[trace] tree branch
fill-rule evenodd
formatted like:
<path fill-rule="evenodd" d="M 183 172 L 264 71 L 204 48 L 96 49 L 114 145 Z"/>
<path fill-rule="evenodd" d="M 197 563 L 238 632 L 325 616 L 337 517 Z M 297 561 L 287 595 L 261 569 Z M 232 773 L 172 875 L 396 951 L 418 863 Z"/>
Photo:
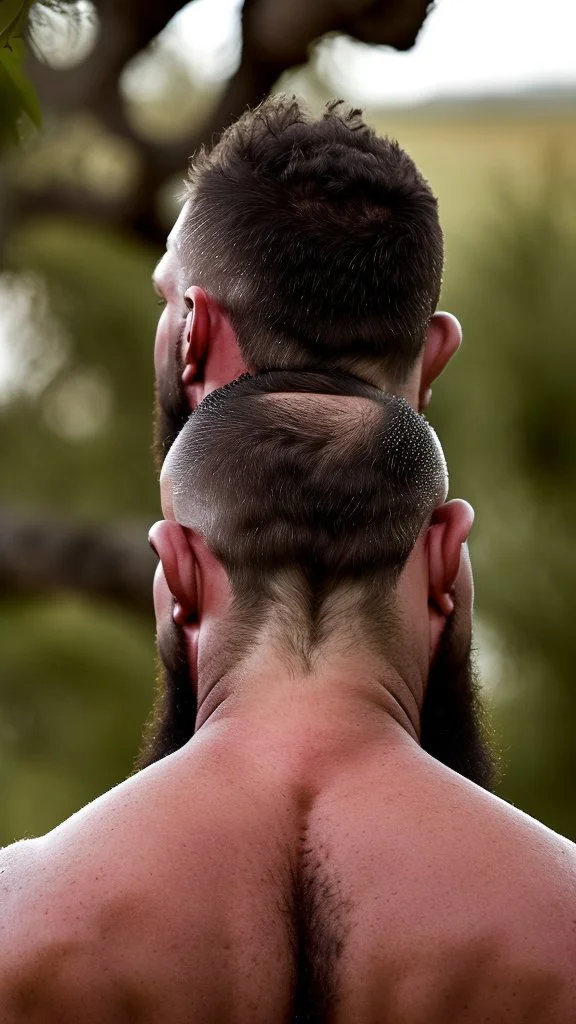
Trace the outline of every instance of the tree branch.
<path fill-rule="evenodd" d="M 228 83 L 214 110 L 201 126 L 175 141 L 157 144 L 140 137 L 127 119 L 119 86 L 119 76 L 129 60 L 149 44 L 184 5 L 184 0 L 95 0 L 101 28 L 94 49 L 78 67 L 58 72 L 31 56 L 30 71 L 45 107 L 67 113 L 80 108 L 90 110 L 108 130 L 130 141 L 139 159 L 140 175 L 130 196 L 121 200 L 100 198 L 79 189 L 51 187 L 33 192 L 21 190 L 15 198 L 20 217 L 58 212 L 108 225 L 158 246 L 164 244 L 165 226 L 159 218 L 157 201 L 161 187 L 172 176 L 183 170 L 191 155 L 249 106 L 257 105 L 284 71 L 307 59 L 309 48 L 317 39 L 331 31 L 341 31 L 369 43 L 386 44 L 403 50 L 412 46 L 431 6 L 430 0 L 332 0 L 245 0 L 242 12 L 242 54 L 240 66 Z"/>
<path fill-rule="evenodd" d="M 94 4 L 98 17 L 98 34 L 93 48 L 81 63 L 69 69 L 55 69 L 37 57 L 32 46 L 29 50 L 27 68 L 41 99 L 53 110 L 64 112 L 92 107 L 92 101 L 105 91 L 110 82 L 116 83 L 126 64 L 154 40 L 172 18 L 185 4 L 185 0 L 95 0 Z"/>
<path fill-rule="evenodd" d="M 129 524 L 110 526 L 94 525 L 52 520 L 44 516 L 24 517 L 13 509 L 0 509 L 0 595 L 73 592 L 91 599 L 107 601 L 139 614 L 152 615 L 152 582 L 156 559 L 146 544 L 147 527 Z"/>

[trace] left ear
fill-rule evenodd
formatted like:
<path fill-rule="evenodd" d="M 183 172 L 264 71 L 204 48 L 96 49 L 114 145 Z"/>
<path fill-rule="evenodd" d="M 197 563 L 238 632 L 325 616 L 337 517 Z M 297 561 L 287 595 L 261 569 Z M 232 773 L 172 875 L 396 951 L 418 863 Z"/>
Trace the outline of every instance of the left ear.
<path fill-rule="evenodd" d="M 192 619 L 197 617 L 198 611 L 197 565 L 189 530 L 172 520 L 164 520 L 154 524 L 149 533 L 149 541 L 161 561 L 167 585 L 175 601 L 173 612 L 174 621 L 179 625 L 183 625 Z"/>
<path fill-rule="evenodd" d="M 429 322 L 422 357 L 419 396 L 419 411 L 423 411 L 429 404 L 431 397 L 431 384 L 442 372 L 449 361 L 458 349 L 462 340 L 462 332 L 460 324 L 456 317 L 449 313 L 443 312 L 438 312 L 433 314 Z"/>
<path fill-rule="evenodd" d="M 447 620 L 454 610 L 453 592 L 460 569 L 463 547 L 467 540 L 474 520 L 474 511 L 468 503 L 460 499 L 455 499 L 438 507 L 433 514 L 432 521 L 427 534 L 427 545 L 429 588 L 429 606 L 431 649 L 435 649 Z"/>
<path fill-rule="evenodd" d="M 198 393 L 198 382 L 202 380 L 203 374 L 203 367 L 210 345 L 212 329 L 211 318 L 211 308 L 213 301 L 200 286 L 192 286 L 185 291 L 184 300 L 189 310 L 186 320 L 182 342 L 182 383 L 188 398 L 188 403 L 191 410 L 195 408 L 201 399 Z"/>

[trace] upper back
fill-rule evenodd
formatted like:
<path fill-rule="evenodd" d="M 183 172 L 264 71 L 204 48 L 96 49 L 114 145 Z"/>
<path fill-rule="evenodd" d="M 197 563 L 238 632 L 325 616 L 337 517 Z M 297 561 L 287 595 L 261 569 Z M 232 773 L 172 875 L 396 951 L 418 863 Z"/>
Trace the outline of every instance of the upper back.
<path fill-rule="evenodd" d="M 337 1021 L 384 1021 L 388 1024 L 433 1024 L 442 1022 L 500 1020 L 552 1024 L 576 1020 L 576 980 L 573 969 L 576 953 L 576 847 L 419 752 L 417 756 L 402 752 L 383 780 L 381 758 L 364 765 L 355 780 L 343 778 L 319 804 L 311 833 L 322 847 L 332 886 L 340 892 L 343 948 L 339 959 Z"/>
<path fill-rule="evenodd" d="M 424 1024 L 495 1019 L 566 1024 L 576 1018 L 576 983 L 571 972 L 576 950 L 576 857 L 573 845 L 433 761 L 409 741 L 340 751 L 313 751 L 309 731 L 248 749 L 244 738 L 202 729 L 187 749 L 150 768 L 94 803 L 45 838 L 12 847 L 3 852 L 0 929 L 0 1004 L 2 1021 L 151 1021 L 173 1022 L 322 1020 Z"/>

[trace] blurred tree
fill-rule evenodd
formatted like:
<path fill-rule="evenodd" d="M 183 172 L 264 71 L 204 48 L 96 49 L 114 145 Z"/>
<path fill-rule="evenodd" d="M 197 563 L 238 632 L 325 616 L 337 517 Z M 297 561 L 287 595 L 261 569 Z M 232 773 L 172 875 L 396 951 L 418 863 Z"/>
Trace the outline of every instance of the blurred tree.
<path fill-rule="evenodd" d="M 0 787 L 0 843 L 47 828 L 126 774 L 133 760 L 144 714 L 150 705 L 154 671 L 151 583 L 154 560 L 146 544 L 146 526 L 159 515 L 157 487 L 150 459 L 153 336 L 157 311 L 148 279 L 174 210 L 165 198 L 197 144 L 265 95 L 284 69 L 306 60 L 310 44 L 329 31 L 346 31 L 360 39 L 405 47 L 412 45 L 429 6 L 428 0 L 360 0 L 294 4 L 287 0 L 246 0 L 241 11 L 242 49 L 238 68 L 221 92 L 203 84 L 157 38 L 184 0 L 98 0 L 94 3 L 49 1 L 32 9 L 27 70 L 41 97 L 43 132 L 4 159 L 0 172 L 5 188 L 0 190 L 0 325 L 11 346 L 0 351 L 0 424 L 5 442 L 0 449 Z M 92 24 L 91 43 L 81 59 L 67 68 L 42 58 L 44 29 L 56 26 L 57 50 L 66 51 L 66 24 L 79 33 Z M 164 76 L 160 100 L 128 94 L 126 77 L 143 61 L 145 78 Z"/>
<path fill-rule="evenodd" d="M 470 253 L 448 300 L 465 325 L 466 343 L 446 382 L 439 387 L 432 413 L 447 451 L 453 493 L 468 496 L 478 511 L 478 528 L 472 535 L 478 611 L 504 648 L 505 658 L 497 708 L 501 732 L 505 737 L 503 794 L 576 841 L 576 811 L 572 787 L 576 772 L 576 749 L 572 738 L 576 720 L 576 692 L 573 681 L 576 662 L 576 632 L 572 624 L 576 599 L 576 557 L 572 529 L 576 518 L 576 420 L 573 415 L 576 323 L 571 312 L 573 280 L 576 274 L 576 175 L 557 154 L 551 153 L 541 169 L 541 184 L 530 197 L 503 188 L 482 242 Z"/>
<path fill-rule="evenodd" d="M 126 243 L 100 231 L 58 221 L 43 221 L 11 235 L 9 254 L 12 270 L 2 289 L 3 327 L 11 339 L 12 377 L 8 366 L 0 401 L 0 425 L 4 442 L 0 449 L 0 797 L 0 843 L 46 829 L 128 773 L 135 755 L 142 723 L 152 700 L 154 657 L 151 583 L 155 560 L 146 542 L 147 526 L 159 516 L 158 489 L 150 458 L 152 374 L 151 344 L 157 311 L 149 280 L 153 254 L 134 243 Z"/>
<path fill-rule="evenodd" d="M 31 83 L 24 73 L 22 65 L 24 54 L 24 46 L 22 38 L 26 29 L 31 0 L 5 0 L 0 9 L 0 151 L 9 143 L 18 143 L 20 136 L 20 124 L 23 117 L 27 117 L 38 126 L 40 122 L 40 114 L 37 99 Z"/>
<path fill-rule="evenodd" d="M 52 186 L 19 193 L 19 213 L 58 212 L 72 213 L 131 232 L 152 243 L 162 244 L 166 228 L 159 215 L 158 198 L 164 184 L 184 167 L 192 151 L 250 106 L 256 104 L 268 93 L 281 74 L 289 68 L 307 61 L 310 47 L 325 34 L 338 31 L 368 43 L 386 44 L 402 50 L 412 46 L 432 4 L 431 0 L 352 0 L 343 5 L 339 0 L 319 0 L 313 4 L 300 0 L 244 0 L 241 11 L 241 53 L 239 65 L 212 109 L 200 124 L 193 124 L 179 138 L 157 142 L 138 133 L 128 115 L 120 83 L 122 72 L 137 55 L 150 46 L 174 15 L 185 5 L 184 0 L 126 0 L 121 5 L 113 0 L 94 0 L 93 9 L 99 25 L 93 48 L 77 66 L 59 70 L 31 55 L 28 68 L 47 113 L 61 116 L 87 111 L 103 128 L 129 142 L 137 158 L 137 172 L 129 193 L 117 199 L 80 188 Z"/>

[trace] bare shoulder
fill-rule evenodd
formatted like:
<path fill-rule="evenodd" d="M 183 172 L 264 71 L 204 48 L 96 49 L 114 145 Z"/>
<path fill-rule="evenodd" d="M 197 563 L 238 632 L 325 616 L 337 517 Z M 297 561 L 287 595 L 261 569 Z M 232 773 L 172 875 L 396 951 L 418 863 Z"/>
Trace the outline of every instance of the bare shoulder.
<path fill-rule="evenodd" d="M 552 924 L 550 912 L 553 907 L 555 929 L 564 921 L 571 927 L 575 926 L 576 878 L 576 845 L 528 814 L 494 794 L 486 791 L 427 756 L 420 766 L 413 770 L 416 797 L 413 804 L 415 815 L 426 814 L 429 824 L 429 835 L 443 862 L 448 866 L 453 878 L 468 877 L 469 884 L 487 892 L 502 909 L 512 900 L 542 916 L 542 924 L 546 919 Z"/>
<path fill-rule="evenodd" d="M 387 1019 L 392 1024 L 402 1021 L 506 1020 L 536 1024 L 563 1024 L 576 1019 L 576 846 L 499 798 L 484 791 L 419 751 L 404 747 L 398 753 L 378 754 L 363 762 L 357 775 L 347 770 L 320 804 L 312 825 L 314 841 L 326 851 L 325 858 L 347 922 L 346 947 L 341 961 L 343 1021 L 360 1019 L 366 991 L 389 993 L 389 1008 L 379 1017 L 375 1010 L 371 1019 Z"/>
<path fill-rule="evenodd" d="M 35 856 L 35 845 L 34 840 L 22 840 L 11 845 L 0 849 L 0 950 L 4 947 L 19 915 L 19 911 L 26 897 L 33 872 L 33 867 Z"/>
<path fill-rule="evenodd" d="M 35 903 L 34 889 L 39 859 L 38 844 L 36 840 L 23 840 L 0 850 L 0 1019 L 7 1024 L 19 1024 L 30 1017 L 33 1008 L 32 949 L 36 944 L 36 926 L 34 913 L 30 913 Z M 53 1018 L 46 1016 L 47 1024 Z"/>
<path fill-rule="evenodd" d="M 435 763 L 432 777 L 438 798 L 455 835 L 464 837 L 464 826 L 469 827 L 471 840 L 475 841 L 485 860 L 489 863 L 517 858 L 514 874 L 520 885 L 528 873 L 534 882 L 533 872 L 538 869 L 541 885 L 546 886 L 566 885 L 570 890 L 576 883 L 576 844 L 497 795 L 484 790 L 440 764 Z"/>
<path fill-rule="evenodd" d="M 508 1009 L 513 1020 L 512 1006 L 521 1020 L 522 999 L 531 1021 L 561 1022 L 576 1019 L 576 845 L 516 807 L 440 766 L 434 768 L 435 794 L 440 807 L 438 831 L 434 832 L 440 877 L 443 881 L 446 905 L 468 930 L 466 942 L 448 930 L 448 938 L 459 945 L 471 979 L 478 977 L 474 965 L 483 949 L 492 965 L 493 1005 Z"/>
<path fill-rule="evenodd" d="M 3 1024 L 21 1024 L 41 1008 L 43 1024 L 69 1019 L 98 1024 L 103 1020 L 163 1019 L 167 1022 L 189 1020 L 193 1006 L 213 1007 L 206 1020 L 224 1019 L 225 978 L 230 982 L 230 953 L 215 961 L 214 950 L 237 948 L 232 963 L 240 975 L 238 999 L 254 1001 L 258 972 L 240 968 L 252 934 L 268 934 L 271 964 L 262 963 L 262 983 L 285 956 L 284 939 L 269 922 L 274 897 L 262 883 L 262 874 L 252 855 L 255 834 L 255 800 L 244 797 L 241 786 L 225 786 L 210 753 L 199 750 L 172 756 L 131 778 L 86 807 L 45 836 L 0 852 L 0 1019 Z M 274 1019 L 276 1009 L 264 1001 L 262 1019 Z"/>
<path fill-rule="evenodd" d="M 16 934 L 21 928 L 22 914 L 31 896 L 38 850 L 37 841 L 26 839 L 0 849 L 0 969 L 6 958 L 7 951 L 13 945 Z"/>
<path fill-rule="evenodd" d="M 40 1013 L 43 1024 L 74 1018 L 89 1023 L 111 1018 L 117 998 L 128 1007 L 142 996 L 134 992 L 133 973 L 119 968 L 118 953 L 127 943 L 136 959 L 152 958 L 153 935 L 158 935 L 159 907 L 169 921 L 178 895 L 180 873 L 173 832 L 185 825 L 166 780 L 173 774 L 169 764 L 128 780 L 88 805 L 45 836 L 17 843 L 0 851 L 0 1019 L 3 1024 L 19 1024 Z M 129 1014 L 117 1019 L 132 1019 Z"/>

